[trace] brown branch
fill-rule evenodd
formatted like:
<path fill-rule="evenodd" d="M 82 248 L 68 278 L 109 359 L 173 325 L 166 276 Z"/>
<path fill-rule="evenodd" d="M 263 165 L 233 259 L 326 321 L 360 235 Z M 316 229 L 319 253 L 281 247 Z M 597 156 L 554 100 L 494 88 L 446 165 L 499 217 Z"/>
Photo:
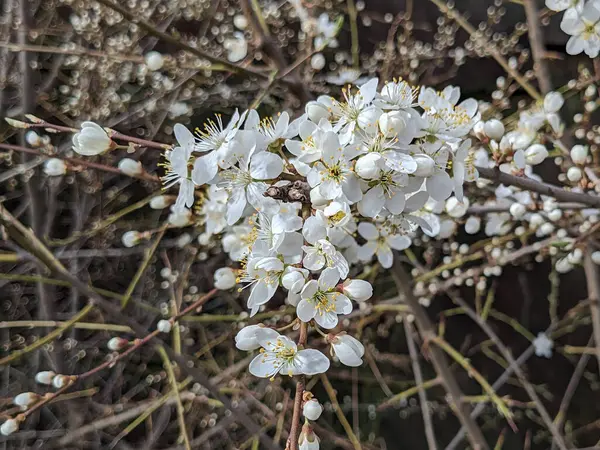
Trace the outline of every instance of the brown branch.
<path fill-rule="evenodd" d="M 430 358 L 437 374 L 442 378 L 442 383 L 448 394 L 448 401 L 451 408 L 462 424 L 466 428 L 468 437 L 474 450 L 488 450 L 489 448 L 481 430 L 475 421 L 470 415 L 470 407 L 462 402 L 463 394 L 457 381 L 449 366 L 445 353 L 437 346 L 431 346 L 429 350 Z M 412 281 L 399 261 L 399 255 L 395 255 L 394 262 L 391 271 L 399 293 L 404 295 L 404 301 L 410 308 L 415 317 L 418 331 L 425 345 L 437 337 L 434 327 L 424 308 L 419 303 L 412 290 Z"/>
<path fill-rule="evenodd" d="M 419 397 L 423 419 L 426 439 L 428 444 L 429 450 L 437 450 L 437 444 L 431 418 L 431 413 L 427 399 L 427 395 L 423 386 L 423 378 L 420 365 L 418 359 L 417 349 L 414 341 L 412 325 L 410 322 L 406 321 L 404 323 L 405 332 L 414 375 Z"/>
<path fill-rule="evenodd" d="M 592 259 L 592 250 L 588 247 L 585 252 L 584 259 L 584 269 L 585 273 L 592 320 L 593 331 L 596 353 L 596 357 L 598 361 L 598 367 L 600 371 L 600 277 L 598 271 L 598 267 Z"/>
<path fill-rule="evenodd" d="M 546 52 L 543 35 L 540 25 L 538 11 L 534 0 L 522 0 L 526 15 L 528 27 L 529 41 L 532 53 L 534 64 L 534 70 L 542 93 L 546 94 L 552 90 L 552 86 L 550 78 L 550 73 L 545 58 Z"/>
<path fill-rule="evenodd" d="M 539 182 L 530 178 L 516 176 L 502 172 L 498 169 L 486 168 L 477 166 L 476 168 L 481 176 L 490 180 L 498 184 L 510 185 L 552 197 L 560 201 L 578 203 L 600 208 L 600 196 L 593 196 L 589 194 L 568 191 L 557 186 L 551 185 L 543 182 Z"/>
<path fill-rule="evenodd" d="M 299 376 L 296 385 L 295 397 L 293 406 L 292 421 L 291 427 L 288 440 L 288 445 L 285 447 L 294 450 L 298 450 L 298 442 L 301 426 L 301 422 L 300 417 L 302 409 L 303 396 L 305 387 L 305 376 Z M 306 345 L 307 337 L 307 323 L 303 322 L 300 322 L 300 331 L 299 335 L 298 346 L 302 347 Z"/>

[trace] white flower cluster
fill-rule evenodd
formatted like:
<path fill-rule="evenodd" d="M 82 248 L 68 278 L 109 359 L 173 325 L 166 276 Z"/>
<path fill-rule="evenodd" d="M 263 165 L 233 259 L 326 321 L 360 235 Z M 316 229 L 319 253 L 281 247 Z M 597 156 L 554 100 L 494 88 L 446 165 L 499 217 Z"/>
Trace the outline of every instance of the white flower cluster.
<path fill-rule="evenodd" d="M 455 204 L 463 206 L 463 181 L 477 178 L 470 141 L 467 136 L 479 118 L 477 101 L 470 99 L 459 103 L 459 88 L 449 87 L 440 92 L 428 88 L 416 89 L 403 81 L 388 82 L 378 91 L 378 81 L 375 77 L 356 89 L 344 89 L 341 101 L 325 95 L 307 104 L 304 116 L 292 121 L 285 111 L 276 118 L 261 119 L 255 110 L 235 114 L 227 124 L 218 116 L 195 135 L 179 123 L 173 128 L 178 145 L 167 153 L 166 186 L 179 185 L 179 193 L 171 214 L 185 217 L 188 224 L 197 197 L 203 198 L 196 212 L 196 223 L 204 224 L 204 232 L 198 239 L 204 246 L 218 240 L 232 260 L 242 264 L 237 279 L 230 268 L 220 269 L 215 275 L 215 287 L 226 290 L 241 282 L 250 290 L 247 303 L 252 317 L 281 289 L 287 292 L 287 302 L 296 307 L 298 319 L 319 329 L 331 330 L 338 326 L 339 317 L 352 313 L 354 302 L 363 302 L 372 296 L 372 286 L 366 281 L 349 278 L 352 264 L 371 262 L 374 256 L 385 269 L 393 264 L 393 251 L 408 248 L 419 229 L 432 236 L 440 231 L 438 215 L 431 213 L 433 204 L 443 203 L 454 193 Z M 329 359 L 317 350 L 300 348 L 294 341 L 267 327 L 251 326 L 241 330 L 236 339 L 237 347 L 244 350 L 262 349 L 250 366 L 250 372 L 261 377 L 272 377 L 279 372 L 290 375 L 323 373 L 329 366 Z M 362 344 L 344 333 L 327 336 L 334 355 L 348 366 L 360 366 L 364 352 Z"/>
<path fill-rule="evenodd" d="M 560 26 L 563 31 L 570 36 L 566 48 L 568 54 L 575 55 L 585 52 L 591 58 L 597 57 L 600 51 L 600 0 L 546 0 L 546 6 L 550 9 L 557 12 L 564 11 L 564 14 Z"/>

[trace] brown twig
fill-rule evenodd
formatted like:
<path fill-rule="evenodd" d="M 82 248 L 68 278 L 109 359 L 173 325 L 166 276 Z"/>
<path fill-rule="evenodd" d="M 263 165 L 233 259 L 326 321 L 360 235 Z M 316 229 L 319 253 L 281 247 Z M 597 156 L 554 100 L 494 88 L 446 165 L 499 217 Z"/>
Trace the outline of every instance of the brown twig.
<path fill-rule="evenodd" d="M 584 268 L 586 279 L 591 314 L 596 353 L 596 357 L 598 361 L 598 368 L 600 371 L 600 277 L 596 263 L 592 259 L 592 249 L 588 247 L 585 251 L 584 260 Z"/>
<path fill-rule="evenodd" d="M 540 27 L 538 11 L 534 0 L 522 0 L 526 15 L 528 27 L 529 41 L 534 62 L 534 68 L 540 89 L 544 95 L 552 90 L 552 86 L 550 78 L 550 73 L 545 59 L 546 51 L 544 43 L 543 33 Z"/>
<path fill-rule="evenodd" d="M 467 431 L 467 435 L 473 448 L 477 450 L 487 450 L 489 447 L 478 425 L 470 416 L 470 407 L 462 402 L 463 394 L 455 377 L 450 368 L 444 351 L 436 346 L 430 346 L 429 351 L 430 357 L 436 372 L 442 378 L 442 382 L 448 394 L 448 401 L 452 409 Z M 415 319 L 420 336 L 425 344 L 437 338 L 437 334 L 432 323 L 424 309 L 413 294 L 412 287 L 412 281 L 399 261 L 397 254 L 391 272 L 399 292 L 404 294 L 404 301 L 410 307 Z"/>
<path fill-rule="evenodd" d="M 302 409 L 303 396 L 305 387 L 305 376 L 299 376 L 296 383 L 296 387 L 293 407 L 292 420 L 288 441 L 288 445 L 285 447 L 294 450 L 298 450 L 298 442 L 301 426 L 301 422 L 300 418 Z M 300 329 L 299 333 L 298 346 L 302 346 L 306 345 L 307 337 L 307 323 L 303 322 L 300 322 Z"/>
<path fill-rule="evenodd" d="M 431 418 L 431 413 L 425 390 L 423 387 L 423 378 L 420 365 L 418 360 L 418 356 L 416 347 L 412 333 L 412 324 L 405 320 L 404 325 L 405 332 L 410 358 L 411 356 L 412 367 L 416 385 L 418 389 L 418 393 L 423 419 L 426 439 L 428 444 L 429 450 L 437 450 L 437 444 Z"/>
<path fill-rule="evenodd" d="M 560 201 L 578 203 L 596 207 L 600 207 L 600 196 L 593 196 L 589 194 L 568 191 L 559 187 L 524 177 L 520 177 L 505 173 L 497 169 L 487 168 L 478 166 L 477 169 L 481 177 L 486 178 L 498 184 L 502 184 L 514 186 L 527 190 L 553 197 Z"/>

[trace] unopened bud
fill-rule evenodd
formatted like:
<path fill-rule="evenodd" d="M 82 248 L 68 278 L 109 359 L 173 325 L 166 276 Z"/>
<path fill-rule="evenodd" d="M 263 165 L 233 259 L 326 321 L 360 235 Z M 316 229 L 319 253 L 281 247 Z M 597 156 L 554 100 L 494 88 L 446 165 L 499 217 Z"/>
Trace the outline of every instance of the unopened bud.
<path fill-rule="evenodd" d="M 158 330 L 163 333 L 168 333 L 172 330 L 172 325 L 170 321 L 169 320 L 165 320 L 163 319 L 158 322 L 157 326 L 157 330 Z"/>
<path fill-rule="evenodd" d="M 41 371 L 43 372 L 38 372 L 35 377 L 35 381 L 40 384 L 49 385 L 51 385 L 56 375 L 56 373 L 52 371 Z"/>
<path fill-rule="evenodd" d="M 8 436 L 17 431 L 18 431 L 19 427 L 19 422 L 15 419 L 7 419 L 0 427 L 0 434 L 5 435 L 3 436 Z"/>
<path fill-rule="evenodd" d="M 107 344 L 108 349 L 114 351 L 118 351 L 126 347 L 129 343 L 129 341 L 123 338 L 115 337 L 111 339 L 110 339 L 108 343 Z"/>
<path fill-rule="evenodd" d="M 31 392 L 25 392 L 17 395 L 13 400 L 14 404 L 23 408 L 26 408 L 38 401 L 40 397 L 38 394 Z"/>

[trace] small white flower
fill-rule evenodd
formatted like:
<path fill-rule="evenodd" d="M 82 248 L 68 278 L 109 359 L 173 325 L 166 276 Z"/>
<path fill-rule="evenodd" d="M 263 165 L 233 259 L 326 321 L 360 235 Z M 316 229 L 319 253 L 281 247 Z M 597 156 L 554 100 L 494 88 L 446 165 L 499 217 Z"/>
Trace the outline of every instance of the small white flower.
<path fill-rule="evenodd" d="M 552 357 L 552 351 L 554 344 L 552 340 L 544 333 L 540 332 L 534 340 L 533 343 L 535 350 L 536 356 L 550 358 Z"/>
<path fill-rule="evenodd" d="M 285 268 L 284 264 L 278 257 L 263 257 L 261 256 L 249 259 L 246 268 L 246 274 L 240 281 L 250 283 L 246 286 L 251 286 L 251 292 L 246 305 L 251 309 L 251 317 L 257 313 L 260 306 L 268 302 L 275 294 L 279 285 L 280 278 Z"/>
<path fill-rule="evenodd" d="M 363 345 L 355 338 L 345 333 L 341 333 L 330 338 L 330 340 L 334 354 L 344 365 L 351 367 L 357 367 L 361 365 L 365 350 Z"/>
<path fill-rule="evenodd" d="M 87 121 L 82 123 L 80 131 L 74 135 L 72 139 L 73 149 L 75 152 L 84 156 L 92 156 L 101 154 L 107 151 L 113 147 L 114 143 L 109 137 L 105 130 L 94 122 Z"/>
<path fill-rule="evenodd" d="M 232 38 L 229 38 L 224 41 L 223 46 L 227 52 L 227 59 L 231 62 L 238 62 L 244 59 L 248 52 L 248 44 L 246 38 L 242 32 L 234 32 Z"/>
<path fill-rule="evenodd" d="M 31 392 L 24 392 L 14 397 L 13 402 L 15 405 L 19 406 L 24 409 L 30 406 L 39 400 L 40 396 L 38 394 Z"/>
<path fill-rule="evenodd" d="M 373 288 L 371 284 L 367 281 L 358 279 L 348 279 L 343 282 L 342 288 L 342 292 L 349 298 L 356 301 L 361 302 L 368 300 L 372 296 L 373 292 Z"/>
<path fill-rule="evenodd" d="M 592 261 L 596 264 L 600 265 L 600 251 L 594 251 L 591 256 Z"/>
<path fill-rule="evenodd" d="M 136 176 L 142 174 L 143 168 L 141 162 L 134 160 L 130 158 L 124 158 L 119 161 L 118 166 L 119 170 L 125 174 L 131 176 Z"/>
<path fill-rule="evenodd" d="M 158 330 L 163 333 L 168 333 L 172 330 L 172 325 L 170 321 L 162 319 L 157 324 L 157 330 Z"/>
<path fill-rule="evenodd" d="M 301 292 L 301 299 L 297 306 L 297 312 L 298 318 L 304 322 L 308 322 L 314 319 L 318 325 L 327 329 L 331 329 L 338 325 L 338 314 L 349 314 L 352 310 L 352 303 L 346 296 L 336 290 L 337 285 L 340 280 L 340 276 L 338 270 L 334 268 L 326 268 L 321 274 L 318 281 L 314 280 L 309 281 L 304 287 Z"/>
<path fill-rule="evenodd" d="M 223 267 L 216 270 L 214 274 L 214 287 L 220 290 L 228 290 L 232 288 L 236 285 L 236 274 L 231 268 L 227 267 Z"/>
<path fill-rule="evenodd" d="M 303 374 L 306 375 L 314 375 L 326 372 L 330 365 L 329 359 L 322 353 L 314 349 L 305 349 L 299 350 L 294 342 L 286 336 L 279 335 L 274 338 L 272 332 L 263 328 L 255 331 L 256 338 L 262 348 L 261 353 L 252 360 L 249 366 L 249 372 L 258 377 L 267 378 L 272 378 L 279 373 L 285 374 L 290 376 Z"/>
<path fill-rule="evenodd" d="M 179 212 L 192 206 L 194 202 L 194 183 L 191 179 L 189 164 L 190 158 L 195 148 L 195 139 L 191 132 L 184 126 L 176 123 L 173 129 L 178 145 L 167 153 L 166 157 L 168 161 L 168 172 L 163 178 L 165 189 L 179 183 L 179 193 L 173 209 Z"/>
<path fill-rule="evenodd" d="M 121 240 L 124 246 L 130 248 L 135 246 L 140 242 L 142 238 L 142 234 L 138 231 L 133 230 L 131 231 L 125 232 L 122 236 Z"/>
<path fill-rule="evenodd" d="M 247 29 L 246 28 L 248 24 L 247 18 L 242 14 L 236 14 L 233 19 L 233 23 L 235 27 L 241 30 Z"/>
<path fill-rule="evenodd" d="M 121 350 L 127 346 L 129 345 L 129 341 L 127 339 L 116 337 L 112 337 L 107 344 L 107 348 L 112 351 L 117 351 Z"/>
<path fill-rule="evenodd" d="M 52 371 L 42 371 L 37 373 L 35 377 L 35 381 L 40 384 L 49 385 L 51 385 L 53 380 L 56 375 L 56 373 Z"/>
<path fill-rule="evenodd" d="M 574 55 L 584 52 L 591 58 L 597 57 L 600 51 L 600 1 L 596 0 L 589 0 L 581 7 L 573 7 L 566 10 L 561 23 L 561 29 L 566 33 L 571 35 L 566 47 L 567 53 Z"/>
<path fill-rule="evenodd" d="M 348 275 L 349 269 L 348 263 L 340 252 L 335 247 L 332 243 L 324 239 L 320 239 L 312 246 L 302 246 L 305 255 L 302 261 L 304 267 L 312 271 L 317 271 L 326 266 L 335 268 L 339 273 L 342 278 L 344 278 Z"/>
<path fill-rule="evenodd" d="M 5 435 L 3 436 L 8 436 L 15 432 L 19 430 L 19 422 L 15 419 L 9 419 L 2 423 L 0 427 L 0 434 Z"/>
<path fill-rule="evenodd" d="M 44 164 L 44 168 L 43 169 L 45 174 L 49 176 L 60 176 L 65 174 L 67 170 L 67 167 L 64 161 L 58 158 L 51 158 L 46 160 Z"/>
<path fill-rule="evenodd" d="M 361 222 L 358 226 L 358 232 L 368 242 L 359 248 L 359 256 L 362 261 L 370 261 L 375 254 L 377 258 L 383 268 L 390 268 L 393 263 L 393 256 L 392 249 L 399 250 L 403 250 L 409 247 L 411 243 L 410 238 L 404 235 L 390 234 L 388 230 L 384 228 L 379 229 L 371 223 L 367 222 Z"/>
<path fill-rule="evenodd" d="M 323 410 L 322 405 L 314 398 L 313 398 L 304 403 L 303 408 L 303 414 L 308 420 L 315 421 L 319 418 Z"/>
<path fill-rule="evenodd" d="M 163 67 L 164 63 L 164 57 L 159 52 L 155 51 L 151 51 L 146 54 L 144 58 L 146 65 L 150 71 L 158 71 Z"/>

